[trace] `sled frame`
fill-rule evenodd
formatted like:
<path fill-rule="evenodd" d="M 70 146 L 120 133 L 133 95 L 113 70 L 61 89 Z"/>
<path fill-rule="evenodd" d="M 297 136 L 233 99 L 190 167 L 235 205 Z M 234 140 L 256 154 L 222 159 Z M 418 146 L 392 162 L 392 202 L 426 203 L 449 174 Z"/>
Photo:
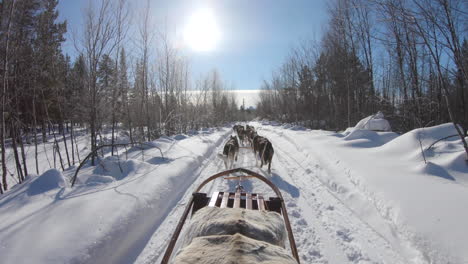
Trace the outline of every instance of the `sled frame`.
<path fill-rule="evenodd" d="M 213 175 L 201 183 L 195 191 L 186 206 L 182 216 L 178 223 L 163 257 L 161 264 L 168 264 L 177 241 L 181 231 L 194 204 L 194 200 L 198 198 L 203 194 L 206 199 L 206 194 L 199 193 L 202 188 L 209 182 L 221 177 L 238 172 L 247 174 L 249 178 L 256 178 L 262 181 L 268 185 L 276 194 L 278 199 L 281 204 L 281 214 L 283 218 L 288 235 L 288 238 L 291 249 L 292 254 L 298 264 L 300 264 L 300 260 L 291 226 L 287 212 L 286 206 L 284 200 L 280 191 L 270 180 L 263 176 L 255 172 L 242 168 L 234 168 L 236 169 L 227 170 Z M 201 208 L 193 208 L 193 209 L 197 210 Z M 242 177 L 247 177 L 245 176 L 239 176 Z"/>

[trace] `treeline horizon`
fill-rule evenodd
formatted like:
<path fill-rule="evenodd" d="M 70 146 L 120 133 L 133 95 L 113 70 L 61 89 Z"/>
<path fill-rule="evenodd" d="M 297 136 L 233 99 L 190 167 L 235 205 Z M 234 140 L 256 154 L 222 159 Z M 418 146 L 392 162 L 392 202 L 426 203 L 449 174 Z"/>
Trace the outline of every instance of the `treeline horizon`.
<path fill-rule="evenodd" d="M 458 133 L 465 135 L 468 125 L 468 44 L 467 40 L 468 26 L 468 2 L 459 0 L 333 0 L 328 3 L 328 21 L 321 39 L 301 42 L 291 50 L 291 54 L 263 85 L 257 110 L 260 116 L 284 122 L 296 122 L 312 128 L 339 130 L 354 126 L 360 119 L 382 111 L 391 124 L 394 131 L 405 132 L 416 128 L 450 122 L 459 124 L 464 129 Z"/>
<path fill-rule="evenodd" d="M 151 141 L 163 135 L 171 135 L 218 125 L 241 118 L 240 108 L 234 94 L 226 92 L 233 87 L 226 83 L 215 68 L 192 82 L 189 61 L 171 40 L 169 32 L 150 24 L 150 1 L 136 13 L 128 0 L 112 0 L 89 1 L 89 6 L 82 11 L 83 24 L 79 34 L 74 34 L 72 40 L 76 50 L 76 58 L 71 59 L 62 49 L 67 31 L 67 21 L 58 21 L 57 0 L 2 0 L 0 4 L 0 67 L 2 91 L 1 101 L 2 109 L 0 139 L 1 143 L 2 177 L 0 193 L 8 189 L 7 176 L 9 170 L 16 172 L 18 183 L 22 182 L 30 172 L 40 174 L 37 156 L 39 146 L 51 137 L 62 168 L 76 164 L 77 148 L 74 131 L 77 127 L 85 128 L 91 140 L 91 152 L 104 143 L 102 136 L 103 128 L 110 129 L 110 142 L 114 145 L 120 132 L 125 133 L 131 142 Z M 35 155 L 35 167 L 27 168 L 25 149 L 25 144 L 34 145 Z M 12 149 L 15 162 L 13 168 L 7 168 L 5 151 L 7 146 Z M 64 144 L 57 144 L 60 139 Z M 133 54 L 128 55 L 129 48 Z"/>

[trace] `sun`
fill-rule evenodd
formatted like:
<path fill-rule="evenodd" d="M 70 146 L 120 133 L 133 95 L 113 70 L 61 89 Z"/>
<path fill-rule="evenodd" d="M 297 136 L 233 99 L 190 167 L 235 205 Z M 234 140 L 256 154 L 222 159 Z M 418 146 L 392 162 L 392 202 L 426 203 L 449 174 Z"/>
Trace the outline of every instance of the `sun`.
<path fill-rule="evenodd" d="M 190 17 L 186 26 L 183 33 L 184 39 L 187 45 L 195 51 L 211 51 L 215 49 L 220 39 L 220 31 L 217 24 L 214 14 L 212 10 L 208 8 L 198 10 Z"/>

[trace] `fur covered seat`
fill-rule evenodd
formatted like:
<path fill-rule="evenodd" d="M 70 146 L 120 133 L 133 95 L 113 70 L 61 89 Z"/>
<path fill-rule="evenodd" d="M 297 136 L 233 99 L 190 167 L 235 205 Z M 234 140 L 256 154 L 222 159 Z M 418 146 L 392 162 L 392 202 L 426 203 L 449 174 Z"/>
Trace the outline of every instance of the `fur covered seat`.
<path fill-rule="evenodd" d="M 290 252 L 284 249 L 286 237 L 287 238 L 282 216 L 275 212 L 227 208 L 229 209 L 224 209 L 216 207 L 206 207 L 199 210 L 192 218 L 184 236 L 184 245 L 181 251 L 177 255 L 174 263 L 180 264 L 187 263 L 201 263 L 205 264 L 212 263 L 222 264 L 245 263 L 260 263 L 264 264 L 289 263 L 298 263 L 290 256 Z"/>

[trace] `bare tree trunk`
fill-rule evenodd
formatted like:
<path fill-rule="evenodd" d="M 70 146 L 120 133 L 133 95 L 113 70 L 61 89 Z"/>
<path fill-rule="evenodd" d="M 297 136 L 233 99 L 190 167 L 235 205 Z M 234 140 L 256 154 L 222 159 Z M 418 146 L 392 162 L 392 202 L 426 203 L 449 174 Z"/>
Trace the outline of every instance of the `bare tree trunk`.
<path fill-rule="evenodd" d="M 2 182 L 3 186 L 0 186 L 1 194 L 3 191 L 8 189 L 7 176 L 7 171 L 5 149 L 5 118 L 6 104 L 7 100 L 6 100 L 8 84 L 8 76 L 9 56 L 8 58 L 10 39 L 11 22 L 15 6 L 16 0 L 12 0 L 8 16 L 8 21 L 6 27 L 6 41 L 5 47 L 4 60 L 3 88 L 1 102 L 2 102 L 1 123 L 2 128 L 0 132 L 1 151 L 2 167 Z"/>
<path fill-rule="evenodd" d="M 46 123 L 44 117 L 42 117 L 41 122 L 41 126 L 42 138 L 42 142 L 44 143 L 48 142 L 47 136 Z"/>
<path fill-rule="evenodd" d="M 72 161 L 72 165 L 76 164 L 75 163 L 74 145 L 73 141 L 74 135 L 74 122 L 72 119 L 70 122 L 70 141 L 71 149 Z"/>
<path fill-rule="evenodd" d="M 63 128 L 62 130 L 62 134 L 65 150 L 68 164 L 69 168 L 71 165 L 68 149 L 66 136 L 65 133 L 65 128 Z M 62 124 L 64 123 L 62 120 Z M 65 126 L 64 124 L 63 126 Z"/>
<path fill-rule="evenodd" d="M 18 179 L 19 183 L 22 183 L 24 179 L 24 177 L 20 161 L 19 155 L 17 149 L 17 139 L 18 141 L 17 134 L 17 128 L 15 124 L 14 125 L 15 121 L 12 117 L 11 121 L 11 125 L 12 143 L 12 148 L 14 155 L 16 167 L 18 175 Z"/>
<path fill-rule="evenodd" d="M 129 132 L 130 142 L 133 144 L 134 141 L 132 132 L 133 130 L 132 124 L 132 120 L 130 110 L 128 99 L 127 97 L 126 102 L 126 110 L 128 122 L 129 128 Z"/>
<path fill-rule="evenodd" d="M 46 117 L 47 118 L 49 127 L 52 127 L 52 133 L 54 140 L 54 145 L 56 148 L 57 154 L 59 155 L 59 159 L 62 170 L 65 170 L 62 157 L 61 155 L 60 148 L 56 135 L 54 126 L 50 119 L 49 113 L 48 110 L 46 103 L 46 99 L 43 90 L 41 90 L 42 97 L 44 110 Z M 54 168 L 55 166 L 55 154 L 54 156 Z"/>
<path fill-rule="evenodd" d="M 36 106 L 36 83 L 34 80 L 33 95 L 32 107 L 33 113 L 33 132 L 35 148 L 35 160 L 36 174 L 40 175 L 39 174 L 38 155 L 38 146 L 37 129 L 37 125 Z"/>
<path fill-rule="evenodd" d="M 78 162 L 82 162 L 81 161 L 79 153 L 79 149 L 78 144 L 76 138 L 77 137 L 73 137 L 74 139 L 76 152 L 77 156 Z"/>
<path fill-rule="evenodd" d="M 65 132 L 65 127 L 66 125 L 64 119 L 62 108 L 60 105 L 60 103 L 58 100 L 58 109 L 60 118 L 60 122 L 62 129 L 61 129 L 63 141 L 64 146 L 68 164 L 69 168 L 71 165 L 70 159 L 69 155 L 67 142 Z M 59 97 L 57 93 L 57 95 L 57 100 Z M 57 92 L 58 94 L 58 91 Z"/>
<path fill-rule="evenodd" d="M 22 135 L 23 134 L 19 133 L 19 138 L 18 136 L 19 142 L 21 153 L 22 161 L 23 165 L 24 175 L 25 177 L 28 176 L 28 171 L 27 167 L 25 151 L 24 150 L 24 146 L 23 142 Z M 18 132 L 21 132 L 20 128 L 19 130 L 18 128 Z"/>

